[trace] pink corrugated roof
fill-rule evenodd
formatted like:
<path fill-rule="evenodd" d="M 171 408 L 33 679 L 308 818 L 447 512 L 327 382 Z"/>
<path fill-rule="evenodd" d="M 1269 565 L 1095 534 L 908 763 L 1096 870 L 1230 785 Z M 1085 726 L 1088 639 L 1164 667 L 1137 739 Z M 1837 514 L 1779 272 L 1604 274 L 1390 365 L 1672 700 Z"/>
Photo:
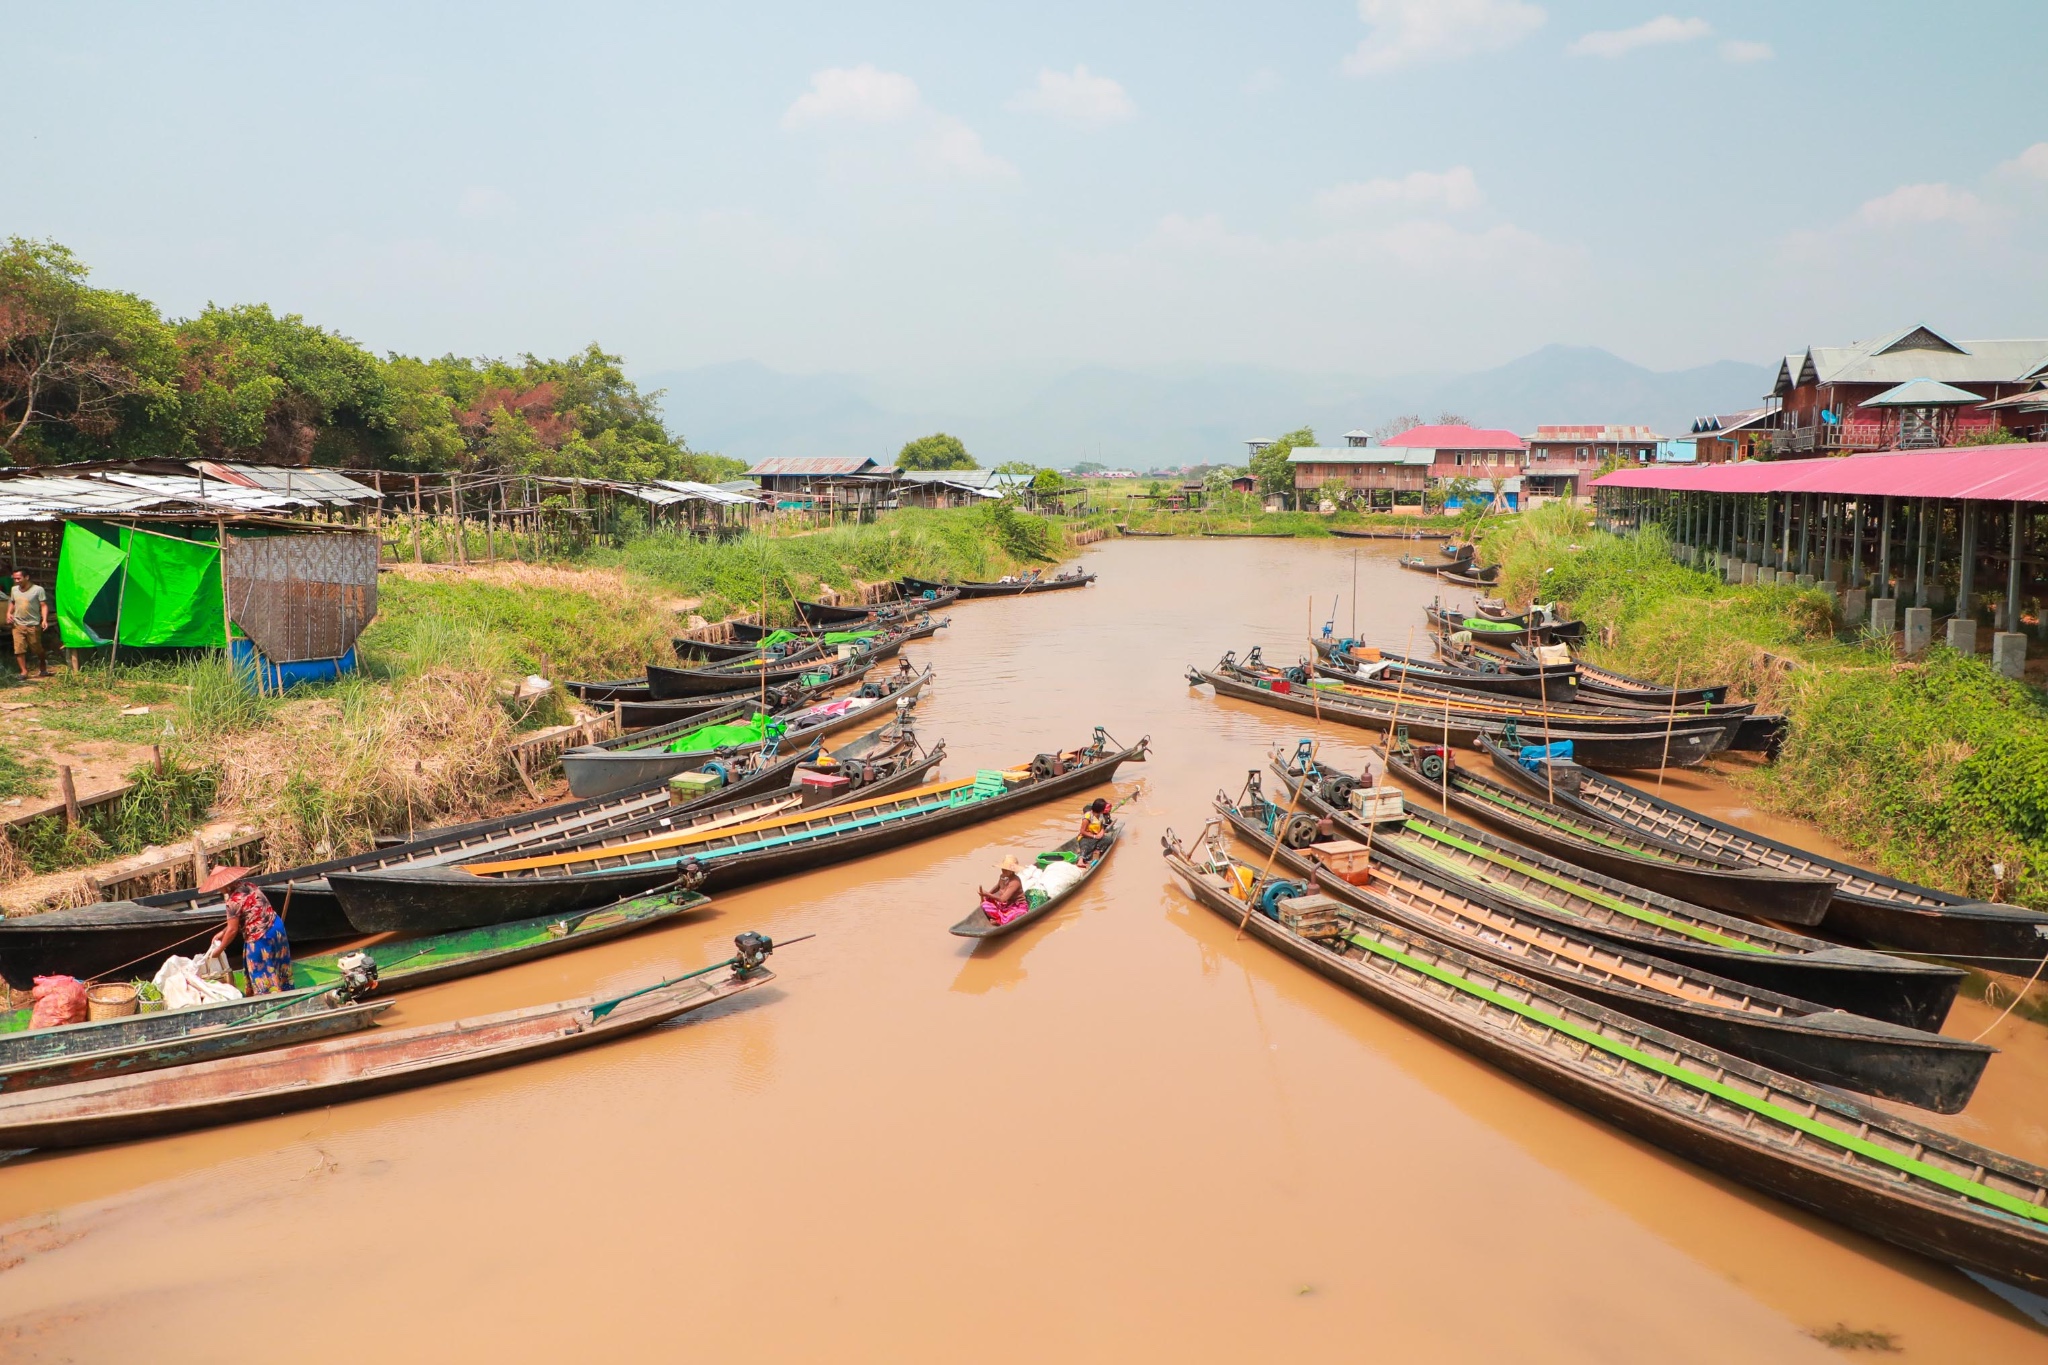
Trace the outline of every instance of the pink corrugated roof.
<path fill-rule="evenodd" d="M 1479 429 L 1458 425 L 1426 425 L 1412 428 L 1383 443 L 1389 446 L 1458 450 L 1526 450 L 1524 439 L 1512 432 L 1500 429 Z"/>
<path fill-rule="evenodd" d="M 1624 487 L 1748 494 L 1792 492 L 1858 496 L 1891 496 L 2031 502 L 2048 501 L 2048 443 L 2037 442 L 1779 461 L 1753 461 L 1690 467 L 1648 467 L 1617 470 L 1594 481 L 1595 487 Z"/>

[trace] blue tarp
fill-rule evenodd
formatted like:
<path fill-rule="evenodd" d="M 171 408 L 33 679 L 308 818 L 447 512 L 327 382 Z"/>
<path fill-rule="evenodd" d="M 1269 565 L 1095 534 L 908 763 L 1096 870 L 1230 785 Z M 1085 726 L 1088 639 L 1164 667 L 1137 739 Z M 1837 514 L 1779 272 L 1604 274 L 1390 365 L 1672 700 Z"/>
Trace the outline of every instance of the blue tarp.
<path fill-rule="evenodd" d="M 1532 772 L 1540 772 L 1543 761 L 1549 759 L 1573 761 L 1573 746 L 1571 741 L 1560 741 L 1547 745 L 1523 746 L 1518 755 L 1519 764 Z"/>

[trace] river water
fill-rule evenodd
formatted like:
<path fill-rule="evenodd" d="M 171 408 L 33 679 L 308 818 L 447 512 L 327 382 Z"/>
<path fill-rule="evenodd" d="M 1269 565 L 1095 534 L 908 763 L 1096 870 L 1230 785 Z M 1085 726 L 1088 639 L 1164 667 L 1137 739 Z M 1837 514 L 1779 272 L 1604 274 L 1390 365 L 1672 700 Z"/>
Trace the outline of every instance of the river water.
<path fill-rule="evenodd" d="M 1194 835 L 1213 795 L 1304 730 L 1293 718 L 1188 689 L 1182 669 L 1254 643 L 1291 662 L 1311 621 L 1329 614 L 1364 638 L 1404 648 L 1436 583 L 1397 569 L 1393 543 L 1182 540 L 1112 542 L 1089 553 L 1095 587 L 1041 599 L 957 604 L 950 630 L 910 651 L 939 669 L 919 715 L 955 777 L 1083 741 L 1096 723 L 1125 741 L 1150 734 L 1154 760 L 1123 771 L 1131 834 L 1086 897 L 1051 920 L 979 954 L 946 933 L 1006 851 L 1033 852 L 1070 834 L 1078 800 L 863 862 L 726 895 L 696 922 L 399 998 L 390 1027 L 567 998 L 715 960 L 740 930 L 818 937 L 775 956 L 776 982 L 715 1013 L 595 1050 L 440 1087 L 189 1135 L 0 1164 L 0 1358 L 205 1362 L 279 1352 L 381 1361 L 725 1358 L 751 1361 L 1826 1360 L 1825 1330 L 1884 1332 L 1909 1360 L 2040 1360 L 2048 1337 L 1965 1278 L 1704 1174 L 1505 1077 L 1280 958 L 1169 890 L 1156 850 L 1166 828 Z M 2014 1017 L 1968 1114 L 1932 1122 L 2048 1163 L 2048 1030 Z M 1682 802 L 1734 813 L 1745 798 L 1720 777 L 1675 777 Z M 1948 1029 L 1975 1035 L 1996 1012 L 1966 999 Z M 1325 752 L 1346 767 L 1364 733 L 1330 727 Z M 1825 850 L 1810 829 L 1744 814 L 1755 827 Z"/>

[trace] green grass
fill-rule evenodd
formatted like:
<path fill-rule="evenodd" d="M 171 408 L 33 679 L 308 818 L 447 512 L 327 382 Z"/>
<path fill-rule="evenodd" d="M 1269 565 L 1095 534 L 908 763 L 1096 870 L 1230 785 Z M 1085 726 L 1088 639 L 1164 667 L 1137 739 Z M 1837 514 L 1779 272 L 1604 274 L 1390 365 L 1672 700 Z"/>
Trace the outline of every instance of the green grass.
<path fill-rule="evenodd" d="M 39 793 L 48 777 L 50 770 L 49 762 L 37 757 L 24 759 L 9 749 L 0 748 L 0 799 L 27 796 Z"/>
<path fill-rule="evenodd" d="M 1588 652 L 1597 662 L 1662 681 L 1720 682 L 1790 719 L 1790 735 L 1777 761 L 1745 779 L 1769 808 L 1813 820 L 1832 837 L 1890 873 L 1966 895 L 1990 897 L 1998 887 L 1993 865 L 2003 864 L 2008 900 L 2048 904 L 2048 700 L 2032 688 L 1998 675 L 1984 660 L 1939 649 L 1910 664 L 1894 658 L 1889 641 L 1836 636 L 1828 595 L 1819 589 L 1735 585 L 1676 563 L 1659 528 L 1622 538 L 1594 531 L 1584 510 L 1553 506 L 1489 529 L 1484 550 L 1503 564 L 1502 593 L 1510 602 L 1561 601 L 1588 624 Z"/>
<path fill-rule="evenodd" d="M 86 812 L 78 824 L 67 828 L 60 815 L 48 815 L 6 833 L 15 853 L 35 874 L 47 873 L 138 853 L 149 847 L 174 842 L 202 823 L 218 792 L 221 774 L 212 766 L 186 766 L 167 759 L 162 772 L 145 762 L 126 775 L 134 790 L 110 807 L 98 807 Z"/>

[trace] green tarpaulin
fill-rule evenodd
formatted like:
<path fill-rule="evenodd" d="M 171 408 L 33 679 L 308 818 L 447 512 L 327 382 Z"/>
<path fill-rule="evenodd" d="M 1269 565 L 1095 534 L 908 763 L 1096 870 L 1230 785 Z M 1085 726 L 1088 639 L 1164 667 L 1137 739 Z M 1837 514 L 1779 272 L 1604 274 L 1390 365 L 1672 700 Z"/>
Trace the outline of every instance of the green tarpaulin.
<path fill-rule="evenodd" d="M 843 643 L 852 643 L 876 638 L 881 632 L 874 630 L 827 632 L 822 638 L 825 643 L 835 645 Z M 800 636 L 786 629 L 779 629 L 762 638 L 760 645 L 766 648 L 798 640 Z"/>
<path fill-rule="evenodd" d="M 680 754 L 710 752 L 720 747 L 751 744 L 762 740 L 765 735 L 780 735 L 786 727 L 783 723 L 757 712 L 748 722 L 706 725 L 677 738 L 668 744 L 667 751 Z"/>
<path fill-rule="evenodd" d="M 65 524 L 54 595 L 63 645 L 80 648 L 115 643 L 133 646 L 222 646 L 227 640 L 218 549 L 211 528 L 169 527 L 159 530 L 79 520 Z"/>

